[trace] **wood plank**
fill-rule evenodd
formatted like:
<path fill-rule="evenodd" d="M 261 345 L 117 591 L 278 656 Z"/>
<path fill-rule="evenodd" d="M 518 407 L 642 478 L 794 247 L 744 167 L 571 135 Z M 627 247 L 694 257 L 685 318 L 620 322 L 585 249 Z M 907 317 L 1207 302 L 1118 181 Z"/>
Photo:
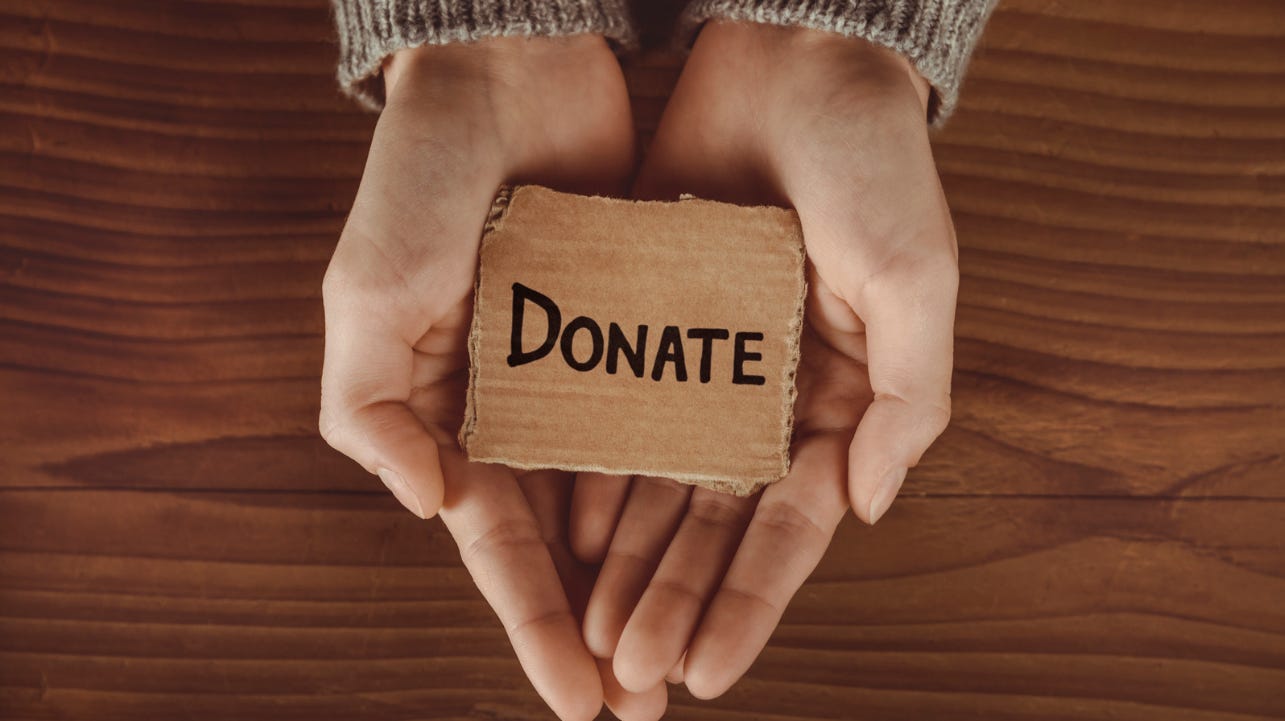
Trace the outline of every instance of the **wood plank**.
<path fill-rule="evenodd" d="M 1285 503 L 1277 501 L 967 498 L 906 498 L 876 529 L 846 522 L 825 560 L 790 608 L 770 648 L 745 682 L 717 706 L 719 714 L 841 717 L 845 703 L 861 703 L 874 718 L 902 718 L 918 709 L 941 709 L 944 718 L 1262 718 L 1285 714 L 1285 698 L 1260 691 L 1285 686 L 1285 596 Z M 0 651 L 5 703 L 14 714 L 78 716 L 93 706 L 123 716 L 178 697 L 196 716 L 273 711 L 288 719 L 321 712 L 315 694 L 328 694 L 325 713 L 353 717 L 454 717 L 500 699 L 535 708 L 500 628 L 480 599 L 440 524 L 418 522 L 381 495 L 87 491 L 2 491 L 0 497 L 2 604 Z M 715 710 L 687 700 L 674 718 L 713 718 Z M 498 680 L 512 691 L 492 695 Z"/>

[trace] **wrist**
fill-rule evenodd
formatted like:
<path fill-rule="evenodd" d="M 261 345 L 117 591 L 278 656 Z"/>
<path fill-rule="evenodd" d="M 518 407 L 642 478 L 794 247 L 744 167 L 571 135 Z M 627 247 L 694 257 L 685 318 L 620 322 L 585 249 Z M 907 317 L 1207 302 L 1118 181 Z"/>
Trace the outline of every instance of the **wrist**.
<path fill-rule="evenodd" d="M 440 141 L 440 128 L 447 123 L 459 129 L 462 140 L 449 146 L 454 152 L 466 147 L 493 164 L 509 180 L 554 167 L 602 166 L 616 173 L 631 162 L 633 133 L 627 93 L 620 66 L 602 35 L 585 34 L 565 37 L 505 37 L 400 50 L 385 61 L 384 69 L 386 96 L 384 116 L 398 116 L 403 131 L 427 141 Z"/>
<path fill-rule="evenodd" d="M 404 102 L 431 89 L 452 85 L 458 87 L 465 85 L 476 85 L 485 78 L 485 68 L 488 61 L 489 48 L 476 44 L 468 45 L 454 44 L 448 45 L 422 46 L 398 50 L 384 61 L 383 68 L 386 99 L 390 102 Z"/>
<path fill-rule="evenodd" d="M 865 58 L 865 67 L 868 73 L 881 75 L 879 83 L 885 83 L 889 86 L 908 87 L 912 90 L 926 122 L 932 94 L 932 86 L 920 73 L 907 57 L 890 49 L 862 39 L 840 37 L 839 40 L 851 44 L 850 52 Z"/>
<path fill-rule="evenodd" d="M 620 75 L 619 65 L 604 38 L 599 35 L 584 34 L 564 37 L 497 37 L 468 42 L 421 46 L 399 50 L 385 60 L 383 68 L 387 98 L 418 94 L 427 89 L 447 87 L 454 89 L 468 88 L 507 98 L 538 97 L 555 85 L 584 82 L 586 78 Z"/>
<path fill-rule="evenodd" d="M 818 84 L 825 85 L 829 94 L 840 95 L 865 102 L 914 102 L 926 121 L 932 94 L 932 86 L 905 56 L 864 39 L 816 29 L 749 22 L 708 21 L 697 39 L 697 47 L 715 48 L 711 54 L 750 60 L 758 69 L 744 69 L 759 78 L 758 83 L 779 81 L 771 96 L 777 105 L 788 110 L 795 106 L 786 101 L 802 93 L 815 98 Z"/>

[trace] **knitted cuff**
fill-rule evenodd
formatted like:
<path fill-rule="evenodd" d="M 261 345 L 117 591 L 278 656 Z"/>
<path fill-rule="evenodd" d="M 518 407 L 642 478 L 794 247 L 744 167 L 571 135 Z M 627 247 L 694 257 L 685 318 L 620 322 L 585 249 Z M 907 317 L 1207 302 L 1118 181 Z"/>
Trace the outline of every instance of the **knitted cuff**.
<path fill-rule="evenodd" d="M 373 111 L 382 108 L 385 98 L 381 63 L 397 50 L 425 45 L 438 45 L 506 36 L 562 36 L 591 33 L 603 35 L 619 49 L 630 49 L 636 45 L 636 35 L 630 19 L 627 0 L 331 0 L 339 37 L 340 55 L 338 69 L 339 84 L 345 93 Z"/>
<path fill-rule="evenodd" d="M 955 108 L 966 65 L 996 0 L 692 0 L 679 21 L 679 39 L 685 46 L 690 43 L 704 21 L 718 19 L 810 28 L 863 39 L 891 49 L 905 56 L 931 85 L 934 90 L 928 120 L 939 127 Z"/>

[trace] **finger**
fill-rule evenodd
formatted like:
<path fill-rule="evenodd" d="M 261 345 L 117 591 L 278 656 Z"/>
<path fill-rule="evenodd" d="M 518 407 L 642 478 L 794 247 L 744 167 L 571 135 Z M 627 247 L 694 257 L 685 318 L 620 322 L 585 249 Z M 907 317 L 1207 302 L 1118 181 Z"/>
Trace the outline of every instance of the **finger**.
<path fill-rule="evenodd" d="M 531 509 L 556 570 L 573 613 L 578 623 L 583 617 L 584 609 L 593 585 L 593 575 L 572 554 L 567 542 L 567 525 L 573 481 L 571 474 L 554 470 L 538 470 L 524 473 L 518 477 L 518 484 Z"/>
<path fill-rule="evenodd" d="M 853 309 L 865 320 L 870 381 L 875 398 L 860 422 L 849 451 L 848 483 L 850 500 L 855 513 L 865 522 L 874 523 L 886 512 L 900 488 L 908 469 L 917 464 L 925 451 L 946 428 L 951 412 L 951 376 L 953 361 L 953 328 L 959 272 L 953 255 L 939 253 L 924 260 L 896 262 L 866 282 Z"/>
<path fill-rule="evenodd" d="M 605 702 L 614 715 L 622 721 L 656 721 L 662 717 L 667 706 L 668 692 L 663 683 L 639 693 L 632 692 L 623 688 L 616 679 L 612 670 L 612 665 L 610 659 L 596 659 L 601 677 Z"/>
<path fill-rule="evenodd" d="M 798 445 L 789 475 L 765 490 L 726 575 L 708 607 L 689 648 L 683 670 L 683 679 L 692 695 L 704 699 L 716 697 L 732 686 L 749 668 L 765 646 L 789 602 L 822 558 L 848 506 L 845 481 L 847 435 L 840 432 L 816 437 Z"/>
<path fill-rule="evenodd" d="M 683 656 L 666 675 L 665 679 L 668 683 L 677 684 L 681 684 L 684 679 L 684 667 L 687 655 L 685 651 Z"/>
<path fill-rule="evenodd" d="M 633 482 L 616 531 L 613 537 L 588 603 L 583 624 L 585 642 L 596 657 L 609 659 L 614 655 L 621 633 L 653 574 L 683 516 L 691 490 L 690 486 L 667 479 L 639 476 Z"/>
<path fill-rule="evenodd" d="M 548 470 L 525 473 L 518 478 L 518 483 L 536 519 L 566 593 L 574 615 L 581 616 L 592 586 L 592 577 L 588 569 L 574 558 L 566 542 L 567 519 L 572 487 L 572 479 L 569 474 Z M 661 685 L 640 693 L 633 693 L 622 688 L 612 673 L 610 660 L 596 659 L 603 690 L 604 700 L 615 715 L 624 721 L 652 721 L 661 717 L 667 705 L 667 690 Z"/>
<path fill-rule="evenodd" d="M 380 478 L 402 504 L 422 519 L 433 516 L 442 504 L 443 480 L 437 444 L 405 403 L 410 398 L 413 355 L 411 346 L 391 331 L 376 324 L 352 322 L 349 311 L 337 308 L 328 298 L 325 356 L 322 377 L 320 432 L 328 443 Z"/>
<path fill-rule="evenodd" d="M 504 626 L 521 664 L 538 693 L 563 721 L 578 721 L 595 718 L 602 706 L 603 692 L 596 664 L 586 648 L 536 517 L 509 470 L 499 466 L 466 462 L 461 454 L 451 453 L 443 456 L 451 491 L 440 514 L 459 546 L 463 562 Z"/>
<path fill-rule="evenodd" d="M 698 487 L 693 491 L 687 511 L 662 560 L 622 632 L 613 665 L 618 680 L 626 689 L 639 690 L 661 683 L 686 650 L 707 603 L 716 590 L 741 539 L 757 501 L 756 497 L 740 498 Z"/>
<path fill-rule="evenodd" d="M 585 472 L 576 475 L 571 505 L 570 536 L 570 545 L 577 558 L 587 564 L 602 564 L 629 491 L 629 477 Z"/>
<path fill-rule="evenodd" d="M 572 484 L 570 474 L 555 470 L 538 470 L 527 472 L 521 472 L 516 478 L 518 486 L 527 503 L 540 531 L 542 539 L 550 546 L 566 540 L 566 524 Z"/>

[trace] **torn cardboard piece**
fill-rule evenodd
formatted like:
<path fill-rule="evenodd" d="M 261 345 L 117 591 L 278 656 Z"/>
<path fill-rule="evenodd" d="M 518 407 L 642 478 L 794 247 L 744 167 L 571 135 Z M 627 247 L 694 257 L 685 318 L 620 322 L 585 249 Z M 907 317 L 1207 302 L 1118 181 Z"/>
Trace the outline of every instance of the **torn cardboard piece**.
<path fill-rule="evenodd" d="M 745 496 L 787 473 L 805 288 L 803 238 L 795 212 L 779 208 L 738 206 L 688 198 L 675 202 L 644 202 L 565 194 L 534 185 L 501 190 L 484 231 L 470 340 L 471 372 L 461 443 L 470 459 L 526 469 L 544 468 L 664 477 Z"/>

